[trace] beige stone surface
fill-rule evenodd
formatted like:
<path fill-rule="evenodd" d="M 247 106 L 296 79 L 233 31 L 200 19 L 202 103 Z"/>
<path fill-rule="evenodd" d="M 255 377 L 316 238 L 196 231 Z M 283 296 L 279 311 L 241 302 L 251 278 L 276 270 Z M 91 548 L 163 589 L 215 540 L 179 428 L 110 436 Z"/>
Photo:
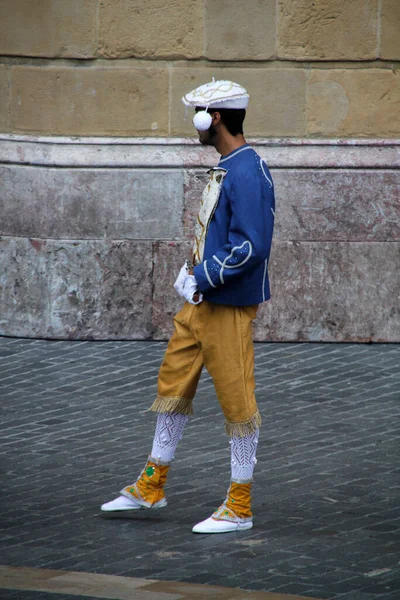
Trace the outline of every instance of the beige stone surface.
<path fill-rule="evenodd" d="M 89 595 L 96 598 L 103 598 L 119 600 L 153 600 L 149 593 L 140 593 L 139 591 L 156 581 L 137 578 L 80 572 L 70 572 L 19 567 L 0 566 L 0 588 L 42 591 L 83 596 Z M 169 594 L 153 596 L 161 600 L 179 600 L 184 596 Z"/>
<path fill-rule="evenodd" d="M 54 577 L 65 575 L 65 571 L 52 570 L 48 569 L 42 569 L 27 567 L 16 567 L 5 565 L 0 565 L 0 582 L 2 588 L 7 588 L 14 589 L 14 584 L 18 583 L 22 586 L 25 582 L 28 586 L 32 582 L 46 581 Z"/>
<path fill-rule="evenodd" d="M 9 131 L 9 95 L 8 72 L 8 68 L 4 65 L 0 65 L 0 131 L 5 132 Z"/>
<path fill-rule="evenodd" d="M 283 594 L 274 592 L 254 591 L 242 590 L 238 588 L 231 588 L 219 587 L 208 584 L 198 584 L 182 582 L 164 581 L 159 581 L 148 586 L 146 589 L 155 594 L 158 592 L 178 593 L 182 594 L 182 600 L 311 600 L 311 598 L 289 594 Z M 154 595 L 154 600 L 157 600 L 158 596 Z"/>
<path fill-rule="evenodd" d="M 168 133 L 168 116 L 166 108 L 168 96 L 168 73 L 163 68 L 149 67 L 57 67 L 14 66 L 11 70 L 12 92 L 11 115 L 13 130 L 20 132 L 37 132 L 45 134 L 78 135 L 164 135 Z"/>
<path fill-rule="evenodd" d="M 271 58 L 275 52 L 275 42 L 276 0 L 252 0 L 250 4 L 248 0 L 205 0 L 205 34 L 206 46 L 205 53 L 207 58 L 215 60 L 265 60 Z"/>
<path fill-rule="evenodd" d="M 207 585 L 169 581 L 158 581 L 150 579 L 146 579 L 81 572 L 68 572 L 20 567 L 0 566 L 0 588 L 44 591 L 75 595 L 89 595 L 94 598 L 105 598 L 123 600 L 239 600 L 312 600 L 307 598 L 284 594 L 267 592 L 251 592 L 238 589 Z"/>
<path fill-rule="evenodd" d="M 394 71 L 387 69 L 349 69 L 345 70 L 337 69 L 327 70 L 313 70 L 308 81 L 307 107 L 308 123 L 308 132 L 313 135 L 356 136 L 367 136 L 398 137 L 400 133 L 400 71 Z"/>
<path fill-rule="evenodd" d="M 381 11 L 380 51 L 379 57 L 392 60 L 400 60 L 400 4 L 399 0 L 382 0 Z"/>
<path fill-rule="evenodd" d="M 236 81 L 245 87 L 250 95 L 250 102 L 244 125 L 246 135 L 259 137 L 301 135 L 305 133 L 305 72 L 301 69 L 225 68 L 221 67 L 207 68 L 194 68 L 176 67 L 172 71 L 171 135 L 192 136 L 196 134 L 192 121 L 194 113 L 192 109 L 186 109 L 181 101 L 182 96 L 189 91 L 205 82 L 210 81 L 212 77 Z"/>
<path fill-rule="evenodd" d="M 203 53 L 203 4 L 202 0 L 153 0 L 101 0 L 99 6 L 99 54 L 107 58 L 128 57 L 167 58 L 192 58 L 201 57 Z"/>
<path fill-rule="evenodd" d="M 96 0 L 42 0 L 38 1 L 16 0 L 1 0 L 0 5 L 0 54 L 27 56 L 88 58 L 95 56 L 96 48 Z"/>
<path fill-rule="evenodd" d="M 126 577 L 86 573 L 66 573 L 65 575 L 53 578 L 34 588 L 44 591 L 60 593 L 75 596 L 88 596 L 95 598 L 111 600 L 185 600 L 185 596 L 181 594 L 167 593 L 161 591 L 148 591 L 147 586 L 149 584 L 146 580 Z"/>
<path fill-rule="evenodd" d="M 279 0 L 278 40 L 277 49 L 279 58 L 299 60 L 359 60 L 372 59 L 376 58 L 377 40 L 377 12 L 378 0 Z"/>

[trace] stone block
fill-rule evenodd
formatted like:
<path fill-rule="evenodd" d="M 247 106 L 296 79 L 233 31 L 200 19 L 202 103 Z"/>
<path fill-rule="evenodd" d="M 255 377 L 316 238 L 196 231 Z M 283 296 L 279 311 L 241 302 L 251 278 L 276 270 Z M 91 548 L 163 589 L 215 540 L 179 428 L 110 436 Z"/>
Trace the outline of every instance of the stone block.
<path fill-rule="evenodd" d="M 399 280 L 393 275 L 400 270 L 400 249 L 398 243 L 301 242 L 281 242 L 275 239 L 271 256 L 270 268 L 272 300 L 260 308 L 256 323 L 255 340 L 262 341 L 384 342 L 400 340 L 399 297 Z"/>
<path fill-rule="evenodd" d="M 68 339 L 145 339 L 151 336 L 152 256 L 151 242 L 116 242 L 101 240 L 79 241 L 3 238 L 0 243 L 0 263 L 5 266 L 0 277 L 0 298 L 2 309 L 0 319 L 0 334 L 28 337 L 44 337 Z"/>
<path fill-rule="evenodd" d="M 254 0 L 250 3 L 246 0 L 221 0 L 217 2 L 210 0 L 206 0 L 205 6 L 206 58 L 214 60 L 267 60 L 275 54 L 275 29 L 276 19 L 275 0 Z"/>
<path fill-rule="evenodd" d="M 382 0 L 381 7 L 381 14 L 380 23 L 381 27 L 380 38 L 380 58 L 391 60 L 400 60 L 400 2 L 397 0 Z"/>
<path fill-rule="evenodd" d="M 51 332 L 49 326 L 49 307 L 51 303 L 51 297 L 49 284 L 48 257 L 46 251 L 42 249 L 46 242 L 37 240 L 31 242 L 25 239 L 0 238 L 0 304 L 2 308 L 0 312 L 0 335 L 27 337 L 51 337 Z"/>
<path fill-rule="evenodd" d="M 12 89 L 11 117 L 14 131 L 67 135 L 119 135 L 124 136 L 147 135 L 164 135 L 168 133 L 168 72 L 162 68 L 152 67 L 69 67 L 34 67 L 16 66 L 11 69 Z"/>
<path fill-rule="evenodd" d="M 199 0 L 171 0 L 167 3 L 163 0 L 109 0 L 101 0 L 99 6 L 99 54 L 107 58 L 133 57 L 148 58 L 171 58 L 176 59 L 201 57 L 203 53 L 203 2 Z"/>
<path fill-rule="evenodd" d="M 182 96 L 192 89 L 210 80 L 213 76 L 217 79 L 227 79 L 236 81 L 245 87 L 250 95 L 250 102 L 244 125 L 246 135 L 255 137 L 286 136 L 304 135 L 305 129 L 305 72 L 301 69 L 290 69 L 228 68 L 219 66 L 212 68 L 193 68 L 177 67 L 173 68 L 172 83 L 171 134 L 175 135 L 192 136 L 196 134 L 192 121 L 194 113 L 192 109 L 186 109 L 181 101 Z"/>
<path fill-rule="evenodd" d="M 173 317 L 176 313 L 183 306 L 184 300 L 176 294 L 173 285 L 180 270 L 186 259 L 190 256 L 191 248 L 191 243 L 187 241 L 182 242 L 159 242 L 153 244 L 153 339 L 158 340 L 164 340 L 169 338 L 173 330 Z"/>
<path fill-rule="evenodd" d="M 0 234 L 14 236 L 71 239 L 146 239 L 155 240 L 182 237 L 183 193 L 183 172 L 173 170 L 127 169 L 58 169 L 0 165 L 0 212 L 2 216 L 0 224 Z"/>
<path fill-rule="evenodd" d="M 311 73 L 308 83 L 307 105 L 308 125 L 308 132 L 314 135 L 398 137 L 400 133 L 400 121 L 398 117 L 400 109 L 400 74 L 396 71 L 381 69 L 350 69 L 346 70 L 315 70 Z"/>
<path fill-rule="evenodd" d="M 0 65 L 0 129 L 2 132 L 6 132 L 10 130 L 9 121 L 9 92 L 8 73 L 8 69 L 6 65 Z"/>
<path fill-rule="evenodd" d="M 7 55 L 53 57 L 86 58 L 94 57 L 96 52 L 96 22 L 97 0 L 40 0 L 40 2 L 28 2 L 24 0 L 3 0 L 0 4 L 0 54 Z"/>
<path fill-rule="evenodd" d="M 377 12 L 378 0 L 320 0 L 316 2 L 312 0 L 279 0 L 279 8 L 277 40 L 277 50 L 279 58 L 298 60 L 366 60 L 376 58 L 377 36 Z"/>
<path fill-rule="evenodd" d="M 272 171 L 276 193 L 276 207 L 275 238 L 287 241 L 363 241 L 367 242 L 400 240 L 400 172 L 393 170 L 336 170 L 278 169 Z"/>
<path fill-rule="evenodd" d="M 216 165 L 220 155 L 213 146 L 202 146 L 195 137 L 179 138 L 161 137 L 138 137 L 120 138 L 110 137 L 77 139 L 73 137 L 38 137 L 34 135 L 25 135 L 3 134 L 0 138 L 0 164 L 33 165 L 42 167 L 99 168 L 164 169 L 195 169 L 203 173 Z M 400 169 L 400 139 L 338 139 L 298 138 L 268 139 L 247 137 L 248 141 L 267 162 L 270 168 L 299 169 L 379 169 L 396 170 Z"/>
<path fill-rule="evenodd" d="M 183 219 L 184 234 L 185 238 L 191 242 L 194 238 L 194 229 L 196 221 L 200 208 L 200 204 L 203 191 L 209 180 L 209 176 L 207 173 L 207 169 L 201 170 L 190 169 L 184 172 L 184 221 Z"/>

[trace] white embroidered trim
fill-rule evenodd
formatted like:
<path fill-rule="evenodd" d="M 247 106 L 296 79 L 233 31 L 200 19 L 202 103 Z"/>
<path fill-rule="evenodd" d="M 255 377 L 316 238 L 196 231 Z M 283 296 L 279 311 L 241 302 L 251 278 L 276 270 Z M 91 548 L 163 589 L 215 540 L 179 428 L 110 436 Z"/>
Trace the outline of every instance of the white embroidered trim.
<path fill-rule="evenodd" d="M 271 180 L 267 175 L 265 171 L 263 163 L 264 163 L 266 167 L 266 164 L 262 158 L 260 161 L 260 164 L 264 175 L 268 182 L 269 182 L 271 189 L 273 186 L 273 184 Z"/>
<path fill-rule="evenodd" d="M 198 218 L 195 225 L 195 237 L 193 249 L 193 255 L 196 263 L 202 262 L 204 253 L 205 240 L 208 232 L 208 228 L 219 201 L 224 178 L 228 171 L 222 168 L 214 167 L 208 171 L 209 177 L 209 181 L 203 192 Z M 219 181 L 216 180 L 219 176 Z"/>
<path fill-rule="evenodd" d="M 174 458 L 176 449 L 183 433 L 184 428 L 188 420 L 188 416 L 174 412 L 168 412 L 164 413 L 158 413 L 157 418 L 156 427 L 150 459 L 155 462 L 169 465 Z"/>
<path fill-rule="evenodd" d="M 265 282 L 266 278 L 267 270 L 268 259 L 265 260 L 263 279 L 262 286 L 262 293 L 263 301 L 265 301 L 266 300 L 265 295 Z"/>
<path fill-rule="evenodd" d="M 232 269 L 236 268 L 239 266 L 241 266 L 247 262 L 251 256 L 252 252 L 252 245 L 250 241 L 249 240 L 245 240 L 241 245 L 233 248 L 230 255 L 226 258 L 224 260 L 222 264 L 223 268 Z M 249 253 L 248 255 L 242 262 L 235 265 L 225 265 L 226 261 L 233 256 L 234 251 L 242 248 L 246 243 L 249 244 Z"/>
<path fill-rule="evenodd" d="M 242 518 L 235 516 L 234 517 L 224 513 L 228 512 L 234 514 L 234 511 L 227 508 L 225 502 L 213 513 L 212 518 L 215 520 L 221 520 L 235 523 L 239 524 L 240 523 L 245 523 L 252 522 L 252 517 L 248 517 Z"/>
<path fill-rule="evenodd" d="M 241 437 L 234 437 L 230 440 L 231 452 L 231 480 L 240 483 L 247 483 L 252 481 L 254 469 L 257 462 L 256 456 L 259 437 L 259 429 L 247 436 Z"/>
<path fill-rule="evenodd" d="M 225 158 L 220 159 L 219 164 L 227 160 L 229 160 L 241 152 L 245 151 L 246 150 L 253 150 L 253 148 L 249 146 L 246 146 L 246 147 L 239 149 L 233 154 Z"/>
<path fill-rule="evenodd" d="M 221 262 L 217 256 L 213 255 L 213 259 L 222 267 L 223 267 L 223 263 Z M 224 284 L 223 273 L 223 269 L 221 269 L 219 274 L 220 278 L 221 284 Z"/>
<path fill-rule="evenodd" d="M 217 286 L 213 284 L 213 283 L 209 275 L 207 267 L 207 260 L 205 260 L 203 264 L 205 273 L 208 281 L 210 285 L 214 288 L 218 287 Z"/>
<path fill-rule="evenodd" d="M 252 245 L 250 241 L 246 240 L 239 246 L 233 248 L 229 256 L 226 257 L 222 263 L 214 254 L 213 259 L 221 266 L 220 275 L 219 273 L 221 284 L 224 284 L 223 273 L 224 269 L 232 269 L 243 266 L 250 258 L 252 253 Z M 245 259 L 240 263 L 231 266 L 225 264 L 233 255 L 235 251 L 241 249 L 246 243 L 249 244 L 249 253 Z M 210 279 L 208 278 L 210 283 L 211 283 Z M 209 275 L 206 273 L 207 277 Z M 215 287 L 217 286 L 212 286 Z"/>
<path fill-rule="evenodd" d="M 250 258 L 252 253 L 252 245 L 250 241 L 246 240 L 239 246 L 233 248 L 230 255 L 224 259 L 224 260 L 221 267 L 222 271 L 222 273 L 225 268 L 228 269 L 232 269 L 243 266 Z M 249 246 L 249 252 L 247 256 L 242 262 L 235 265 L 228 265 L 224 264 L 234 255 L 235 250 L 240 250 L 246 244 L 250 245 Z"/>

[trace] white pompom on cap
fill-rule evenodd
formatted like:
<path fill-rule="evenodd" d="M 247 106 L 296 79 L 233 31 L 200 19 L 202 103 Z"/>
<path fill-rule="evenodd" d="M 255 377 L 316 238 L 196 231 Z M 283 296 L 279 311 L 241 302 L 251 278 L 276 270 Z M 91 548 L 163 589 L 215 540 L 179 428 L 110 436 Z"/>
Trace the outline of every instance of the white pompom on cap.
<path fill-rule="evenodd" d="M 210 114 L 206 111 L 203 110 L 196 113 L 193 119 L 193 123 L 195 127 L 198 131 L 205 131 L 209 129 L 211 125 L 212 121 L 212 118 Z"/>

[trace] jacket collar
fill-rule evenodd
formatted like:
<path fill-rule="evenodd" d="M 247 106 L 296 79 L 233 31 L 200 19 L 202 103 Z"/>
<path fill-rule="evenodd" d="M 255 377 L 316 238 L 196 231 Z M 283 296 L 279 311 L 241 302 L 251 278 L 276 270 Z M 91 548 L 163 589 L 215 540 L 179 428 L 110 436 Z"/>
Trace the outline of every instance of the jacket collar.
<path fill-rule="evenodd" d="M 246 143 L 244 145 L 225 156 L 222 156 L 218 164 L 223 167 L 226 168 L 232 159 L 233 159 L 239 154 L 247 150 L 252 149 L 250 145 Z"/>

